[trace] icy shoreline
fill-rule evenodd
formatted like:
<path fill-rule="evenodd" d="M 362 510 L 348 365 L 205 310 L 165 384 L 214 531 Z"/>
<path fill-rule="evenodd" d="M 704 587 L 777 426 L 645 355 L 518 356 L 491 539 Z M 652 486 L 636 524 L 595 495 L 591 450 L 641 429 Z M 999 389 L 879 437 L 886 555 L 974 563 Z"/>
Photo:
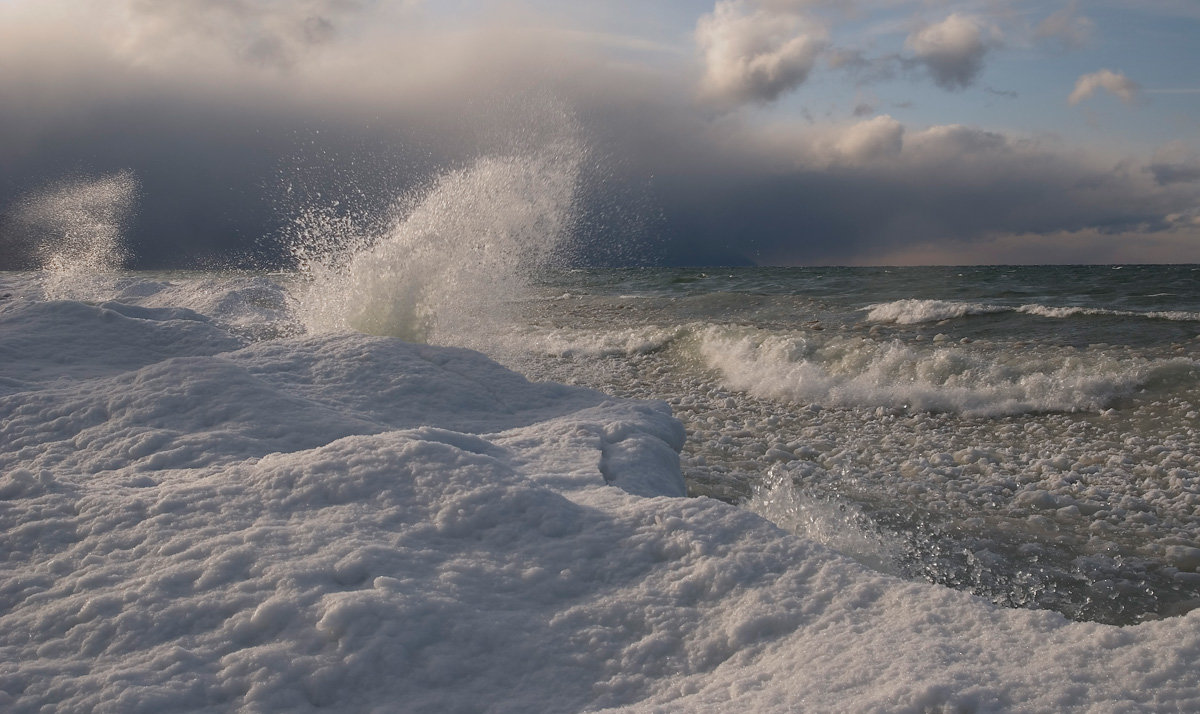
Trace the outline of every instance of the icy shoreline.
<path fill-rule="evenodd" d="M 16 712 L 55 711 L 578 711 L 614 708 L 638 711 L 1004 711 L 1174 710 L 1200 708 L 1200 613 L 1123 628 L 1068 621 L 1055 613 L 1002 609 L 963 593 L 877 574 L 819 545 L 792 536 L 747 511 L 708 499 L 685 499 L 678 461 L 683 429 L 661 403 L 614 400 L 591 390 L 529 381 L 475 352 L 351 334 L 297 337 L 248 344 L 190 310 L 13 299 L 0 305 L 0 550 L 7 561 L 0 582 L 0 707 Z"/>

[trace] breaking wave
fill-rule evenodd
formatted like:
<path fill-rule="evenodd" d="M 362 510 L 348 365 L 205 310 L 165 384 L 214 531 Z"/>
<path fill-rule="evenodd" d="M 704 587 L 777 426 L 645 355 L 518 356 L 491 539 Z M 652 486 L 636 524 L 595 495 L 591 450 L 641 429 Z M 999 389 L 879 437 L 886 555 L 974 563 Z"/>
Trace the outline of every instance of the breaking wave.
<path fill-rule="evenodd" d="M 1098 411 L 1143 387 L 1164 381 L 1193 382 L 1200 376 L 1200 364 L 1185 358 L 1154 360 L 1064 348 L 1003 352 L 971 346 L 919 347 L 895 341 L 881 342 L 855 337 L 822 338 L 787 335 L 752 329 L 713 327 L 700 334 L 698 348 L 704 364 L 719 372 L 725 386 L 765 399 L 845 407 L 876 407 L 890 410 L 947 412 L 983 417 L 1028 413 Z"/>
<path fill-rule="evenodd" d="M 1072 306 L 1049 306 L 1038 304 L 1011 306 L 981 303 L 923 299 L 903 299 L 895 301 L 871 305 L 862 309 L 867 312 L 866 321 L 870 322 L 903 325 L 919 324 L 971 316 L 1004 313 L 1018 313 L 1053 319 L 1060 319 L 1084 316 L 1101 316 L 1128 317 L 1174 321 L 1200 321 L 1200 313 L 1184 311 L 1132 311 Z"/>
<path fill-rule="evenodd" d="M 533 276 L 563 256 L 569 247 L 580 164 L 586 152 L 580 142 L 567 135 L 531 152 L 481 157 L 467 167 L 446 172 L 424 191 L 398 202 L 383 230 L 373 234 L 348 221 L 331 220 L 327 214 L 315 211 L 298 219 L 301 231 L 292 249 L 308 287 L 300 292 L 298 313 L 310 332 L 353 330 L 425 342 L 480 347 L 484 335 L 496 333 L 509 323 Z"/>

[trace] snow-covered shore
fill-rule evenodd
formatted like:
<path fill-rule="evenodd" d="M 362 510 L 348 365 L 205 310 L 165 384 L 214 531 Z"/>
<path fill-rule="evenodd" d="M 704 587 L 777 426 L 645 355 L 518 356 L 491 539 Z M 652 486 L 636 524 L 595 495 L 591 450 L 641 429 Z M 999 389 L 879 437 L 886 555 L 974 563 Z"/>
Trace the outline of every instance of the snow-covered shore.
<path fill-rule="evenodd" d="M 613 400 L 594 390 L 528 381 L 476 352 L 353 334 L 289 337 L 250 343 L 191 309 L 28 299 L 19 295 L 0 304 L 0 708 L 12 712 L 315 711 L 755 711 L 1172 711 L 1200 709 L 1200 613 L 1122 628 L 1069 621 L 1051 612 L 1003 609 L 961 592 L 883 575 L 784 531 L 748 511 L 708 499 L 685 499 L 677 456 L 685 434 L 664 403 Z"/>

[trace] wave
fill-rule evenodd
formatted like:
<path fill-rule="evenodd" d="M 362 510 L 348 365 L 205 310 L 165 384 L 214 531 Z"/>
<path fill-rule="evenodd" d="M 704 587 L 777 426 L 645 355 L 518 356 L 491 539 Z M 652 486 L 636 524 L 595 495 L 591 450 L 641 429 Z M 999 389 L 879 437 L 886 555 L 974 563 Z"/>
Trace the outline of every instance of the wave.
<path fill-rule="evenodd" d="M 897 341 L 882 342 L 856 337 L 820 337 L 779 334 L 751 328 L 710 328 L 702 332 L 697 346 L 705 366 L 718 371 L 726 387 L 771 400 L 845 407 L 871 407 L 909 411 L 951 412 L 974 417 L 990 417 L 1025 413 L 1099 411 L 1144 387 L 1166 381 L 1193 382 L 1200 378 L 1200 363 L 1186 358 L 1159 360 L 1126 357 L 1110 352 L 1082 352 L 1066 348 L 1045 348 L 1041 350 L 998 351 L 992 348 L 910 346 Z"/>
<path fill-rule="evenodd" d="M 1140 318 L 1171 321 L 1200 321 L 1200 312 L 1176 311 L 1150 311 L 1146 312 L 1077 307 L 1052 307 L 1035 304 L 1019 306 L 1016 311 L 1027 314 L 1050 318 L 1068 318 L 1082 316 L 1107 316 Z"/>
<path fill-rule="evenodd" d="M 1008 312 L 1013 309 L 1003 306 L 951 301 L 915 299 L 904 299 L 890 302 L 871 305 L 863 309 L 867 311 L 867 321 L 880 323 L 903 324 L 916 324 L 958 318 L 970 315 L 976 315 Z"/>
<path fill-rule="evenodd" d="M 819 495 L 805 492 L 794 484 L 791 472 L 776 464 L 766 473 L 762 482 L 754 485 L 752 495 L 742 506 L 789 532 L 833 549 L 876 571 L 899 576 L 903 573 L 900 563 L 903 555 L 900 541 L 892 534 L 885 531 L 857 506 L 827 495 Z"/>
<path fill-rule="evenodd" d="M 861 309 L 867 312 L 866 321 L 870 322 L 909 325 L 980 315 L 1007 313 L 1018 313 L 1047 318 L 1061 319 L 1085 316 L 1106 316 L 1140 318 L 1173 321 L 1200 321 L 1200 312 L 1178 311 L 1134 311 L 1074 306 L 1050 306 L 1039 304 L 1030 304 L 1011 306 L 971 302 L 919 299 L 902 299 L 896 301 L 874 304 Z"/>
<path fill-rule="evenodd" d="M 349 222 L 332 220 L 318 211 L 298 219 L 305 232 L 293 248 L 308 287 L 300 293 L 298 314 L 310 332 L 353 330 L 416 341 L 482 347 L 485 336 L 501 332 L 527 290 L 531 277 L 565 252 L 574 216 L 575 194 L 584 148 L 569 136 L 526 154 L 481 157 L 468 167 L 446 172 L 422 195 L 400 202 L 396 215 L 381 234 L 372 235 Z"/>

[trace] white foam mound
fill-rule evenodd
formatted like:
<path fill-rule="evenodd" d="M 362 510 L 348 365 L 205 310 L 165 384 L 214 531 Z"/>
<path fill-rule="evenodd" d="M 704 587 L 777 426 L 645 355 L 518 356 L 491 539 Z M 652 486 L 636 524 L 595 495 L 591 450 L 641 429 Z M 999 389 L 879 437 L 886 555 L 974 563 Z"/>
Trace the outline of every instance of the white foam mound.
<path fill-rule="evenodd" d="M 238 348 L 243 343 L 210 323 L 205 316 L 184 308 L 148 308 L 116 303 L 90 304 L 74 301 L 37 302 L 19 298 L 0 304 L 0 395 L 50 381 L 115 374 L 173 357 L 214 354 Z"/>
<path fill-rule="evenodd" d="M 683 496 L 677 455 L 684 433 L 663 404 L 612 400 L 590 390 L 530 383 L 474 352 L 347 334 L 280 340 L 216 352 L 181 337 L 177 354 L 123 352 L 125 344 L 159 345 L 158 330 L 208 324 L 168 310 L 16 306 L 0 315 L 0 345 L 13 352 L 8 326 L 42 321 L 45 340 L 94 345 L 56 380 L 22 366 L 0 406 L 0 710 L 16 712 L 588 711 L 994 711 L 1195 710 L 1200 707 L 1200 614 L 1124 628 L 1068 622 L 1054 613 L 1004 610 L 962 593 L 882 576 L 731 505 Z"/>

